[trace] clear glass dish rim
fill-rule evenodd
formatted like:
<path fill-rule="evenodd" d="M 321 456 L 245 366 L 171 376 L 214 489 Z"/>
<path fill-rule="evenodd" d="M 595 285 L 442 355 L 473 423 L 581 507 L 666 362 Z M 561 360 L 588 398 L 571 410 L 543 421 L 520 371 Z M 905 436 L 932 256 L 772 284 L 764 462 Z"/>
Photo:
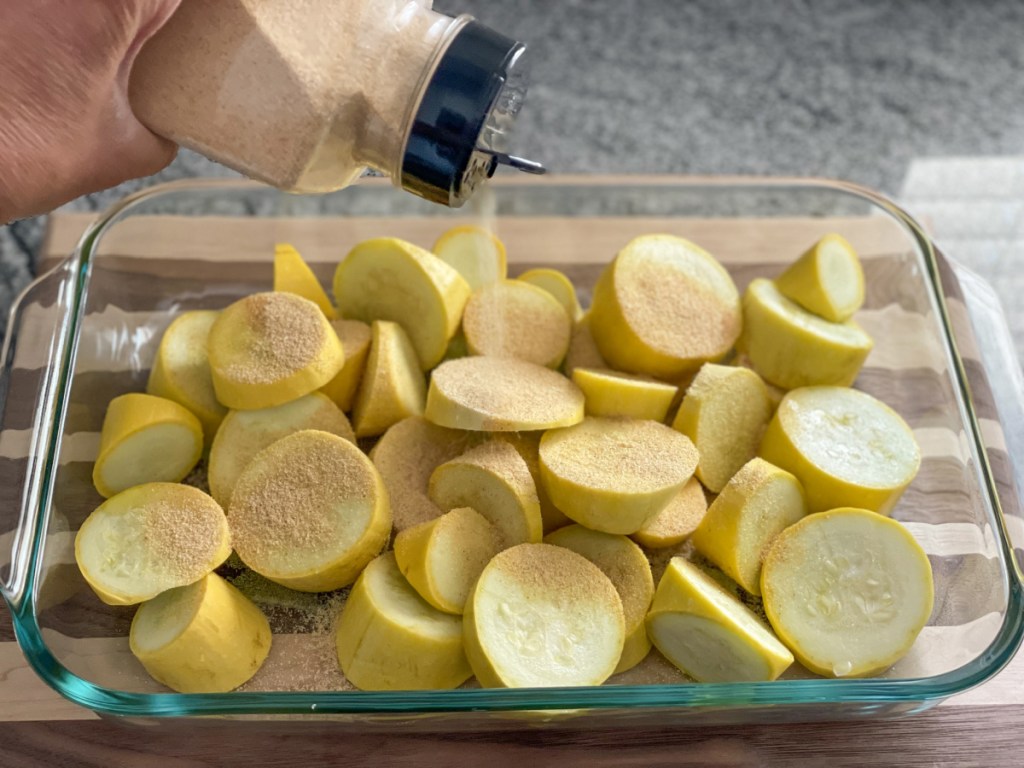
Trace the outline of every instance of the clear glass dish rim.
<path fill-rule="evenodd" d="M 813 679 L 747 683 L 704 683 L 561 688 L 372 692 L 363 691 L 305 692 L 235 692 L 219 694 L 137 693 L 101 687 L 72 673 L 51 654 L 42 636 L 31 598 L 11 607 L 16 636 L 29 663 L 46 683 L 71 701 L 102 714 L 139 717 L 318 714 L 430 714 L 517 711 L 629 709 L 634 712 L 657 709 L 778 707 L 808 705 L 877 705 L 907 703 L 930 704 L 969 689 L 991 678 L 1009 662 L 1024 638 L 1024 577 L 1017 563 L 1003 517 L 1003 511 L 970 394 L 966 372 L 952 328 L 933 244 L 913 218 L 882 194 L 849 182 L 813 178 L 635 176 L 594 177 L 565 175 L 541 181 L 510 178 L 496 183 L 512 187 L 659 186 L 682 188 L 734 188 L 752 191 L 793 189 L 829 191 L 857 198 L 889 213 L 917 244 L 953 371 L 959 401 L 985 501 L 998 533 L 1001 574 L 1007 590 L 1007 606 L 1001 627 L 987 649 L 962 667 L 934 677 L 899 679 Z M 83 235 L 72 257 L 75 282 L 70 320 L 62 330 L 70 342 L 57 381 L 58 420 L 47 449 L 44 501 L 49 499 L 69 396 L 74 357 L 96 241 L 103 232 L 135 207 L 159 196 L 192 191 L 236 193 L 267 191 L 268 187 L 248 180 L 192 179 L 159 184 L 126 197 L 101 214 Z M 36 591 L 44 536 L 48 520 L 46 508 L 36 510 L 26 582 L 33 597 Z M 369 180 L 366 184 L 385 186 L 387 180 Z"/>

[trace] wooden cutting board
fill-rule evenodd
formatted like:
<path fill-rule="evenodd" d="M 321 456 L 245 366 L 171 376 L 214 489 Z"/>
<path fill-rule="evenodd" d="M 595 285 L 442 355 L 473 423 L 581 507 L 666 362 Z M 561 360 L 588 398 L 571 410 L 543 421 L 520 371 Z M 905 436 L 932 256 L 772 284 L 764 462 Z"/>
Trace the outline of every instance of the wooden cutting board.
<path fill-rule="evenodd" d="M 162 722 L 158 728 L 127 725 L 102 718 L 59 697 L 33 674 L 14 640 L 8 616 L 0 625 L 0 766 L 219 765 L 316 765 L 340 762 L 349 765 L 513 764 L 557 762 L 562 765 L 856 766 L 1021 765 L 1018 733 L 1024 728 L 1024 657 L 1020 657 L 993 680 L 922 715 L 894 721 L 804 725 L 639 729 L 620 732 L 562 730 L 508 734 L 341 736 L 330 723 Z M 316 262 L 321 275 L 356 239 L 388 233 L 390 220 L 363 218 L 340 229 L 328 222 L 304 221 L 278 225 L 250 220 L 169 220 L 122 226 L 117 241 L 108 243 L 111 253 L 152 259 L 152 277 L 169 280 L 213 252 L 244 263 L 266 260 L 254 254 L 271 238 L 290 241 Z M 764 263 L 766 243 L 796 253 L 824 232 L 841 229 L 866 256 L 892 247 L 894 232 L 885 219 L 855 219 L 729 220 L 685 220 L 685 233 L 715 252 L 728 249 L 734 258 Z M 528 219 L 502 221 L 521 249 L 542 248 L 547 261 L 577 262 L 588 250 L 606 253 L 639 232 L 665 229 L 667 220 L 603 219 L 565 220 L 564 227 L 545 222 L 543 244 L 536 223 Z M 91 216 L 54 214 L 39 260 L 43 270 L 69 255 Z M 405 236 L 427 244 L 453 220 L 421 219 L 402 223 Z"/>

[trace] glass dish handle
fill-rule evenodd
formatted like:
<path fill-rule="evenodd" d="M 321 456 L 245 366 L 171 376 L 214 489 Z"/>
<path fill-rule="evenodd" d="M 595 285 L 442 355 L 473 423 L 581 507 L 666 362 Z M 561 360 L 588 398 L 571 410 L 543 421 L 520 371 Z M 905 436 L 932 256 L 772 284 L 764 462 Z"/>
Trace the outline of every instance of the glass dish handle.
<path fill-rule="evenodd" d="M 998 295 L 992 286 L 983 278 L 959 264 L 954 263 L 953 267 L 960 285 L 975 333 L 982 362 L 999 416 L 1005 442 L 1005 449 L 1018 493 L 1024 488 L 1024 379 L 1011 332 Z M 1012 500 L 1002 499 L 1005 518 L 1005 528 L 1016 557 L 1019 576 L 1024 566 L 1024 517 L 1020 497 Z"/>
<path fill-rule="evenodd" d="M 27 286 L 12 305 L 0 360 L 0 482 L 4 502 L 0 507 L 0 541 L 10 543 L 9 553 L 6 543 L 0 549 L 0 591 L 14 613 L 21 611 L 26 595 L 32 557 L 40 532 L 40 516 L 50 503 L 49 464 L 56 460 L 62 425 L 56 423 L 57 405 L 66 394 L 73 351 L 69 347 L 75 310 L 79 302 L 76 259 L 69 258 Z"/>

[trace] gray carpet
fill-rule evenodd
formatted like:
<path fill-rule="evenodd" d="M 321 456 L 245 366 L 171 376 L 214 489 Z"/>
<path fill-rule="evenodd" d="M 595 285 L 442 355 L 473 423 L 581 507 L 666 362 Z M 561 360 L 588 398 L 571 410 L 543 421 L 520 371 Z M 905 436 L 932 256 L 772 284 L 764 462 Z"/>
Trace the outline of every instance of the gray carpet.
<path fill-rule="evenodd" d="M 436 7 L 450 13 L 467 12 L 531 44 L 535 83 L 517 129 L 517 149 L 559 171 L 791 174 L 842 177 L 895 194 L 913 156 L 1024 154 L 1024 4 L 1014 0 L 857 0 L 618 0 L 490 0 L 437 0 Z M 6 308 L 32 274 L 32 256 L 40 241 L 43 221 L 33 218 L 0 230 L 0 335 L 6 327 Z M 74 209 L 95 211 L 140 185 L 173 178 L 226 173 L 202 158 L 184 151 L 171 167 L 158 176 L 73 202 Z"/>

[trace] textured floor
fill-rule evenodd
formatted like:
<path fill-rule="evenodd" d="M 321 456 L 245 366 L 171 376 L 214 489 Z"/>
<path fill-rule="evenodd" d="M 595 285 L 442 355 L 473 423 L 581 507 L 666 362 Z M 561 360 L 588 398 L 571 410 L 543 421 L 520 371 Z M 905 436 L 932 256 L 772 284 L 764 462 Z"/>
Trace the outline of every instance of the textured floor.
<path fill-rule="evenodd" d="M 991 156 L 1024 155 L 1024 4 L 1013 0 L 902 0 L 766 0 L 754 4 L 746 0 L 503 0 L 436 0 L 436 7 L 451 13 L 469 12 L 497 28 L 530 43 L 535 82 L 518 127 L 517 151 L 542 160 L 556 171 L 740 173 L 817 175 L 850 179 L 896 194 L 913 158 Z M 6 306 L 31 275 L 32 256 L 42 234 L 41 218 L 0 229 L 0 334 L 6 325 Z M 158 180 L 225 172 L 189 152 L 156 179 L 134 183 L 74 202 L 74 209 L 99 209 L 131 189 Z M 954 174 L 944 181 L 955 192 L 958 180 Z M 1016 200 L 1024 202 L 1024 190 L 1015 187 Z"/>

